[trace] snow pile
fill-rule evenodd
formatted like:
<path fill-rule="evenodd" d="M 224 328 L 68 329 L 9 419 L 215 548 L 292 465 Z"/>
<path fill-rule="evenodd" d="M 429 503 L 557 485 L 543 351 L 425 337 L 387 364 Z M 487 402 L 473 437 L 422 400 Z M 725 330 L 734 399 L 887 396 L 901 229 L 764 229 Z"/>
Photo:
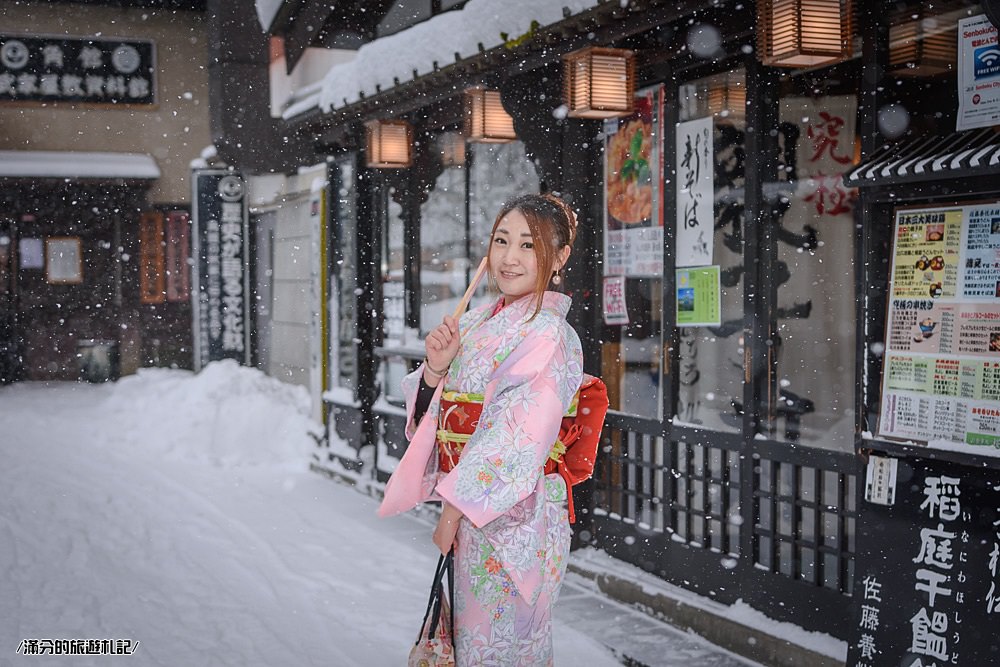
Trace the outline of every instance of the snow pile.
<path fill-rule="evenodd" d="M 124 378 L 116 384 L 104 406 L 120 427 L 115 436 L 138 447 L 162 453 L 169 457 L 208 462 L 221 467 L 272 465 L 305 468 L 323 428 L 309 418 L 310 400 L 305 388 L 280 382 L 256 369 L 241 366 L 232 360 L 210 363 L 199 373 L 162 369 L 141 369 L 137 375 Z"/>

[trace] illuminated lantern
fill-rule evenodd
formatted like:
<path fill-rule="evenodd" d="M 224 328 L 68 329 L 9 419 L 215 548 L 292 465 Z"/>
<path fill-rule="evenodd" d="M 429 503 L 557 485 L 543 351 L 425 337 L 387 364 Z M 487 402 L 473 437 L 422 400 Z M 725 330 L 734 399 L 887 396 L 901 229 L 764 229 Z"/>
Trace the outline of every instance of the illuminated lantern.
<path fill-rule="evenodd" d="M 890 22 L 889 41 L 890 49 L 888 70 L 896 74 L 931 75 L 953 71 L 957 65 L 957 30 L 955 24 L 940 17 L 928 16 L 923 8 L 918 7 L 911 10 L 898 12 Z"/>
<path fill-rule="evenodd" d="M 710 113 L 724 119 L 741 122 L 745 119 L 746 101 L 747 97 L 744 76 L 726 73 L 711 82 L 708 91 L 708 107 Z"/>
<path fill-rule="evenodd" d="M 852 13 L 851 0 L 757 0 L 758 20 L 759 56 L 764 64 L 772 66 L 802 68 L 833 64 L 849 59 L 853 52 L 851 17 Z"/>
<path fill-rule="evenodd" d="M 634 109 L 635 77 L 634 52 L 628 50 L 596 47 L 587 47 L 564 56 L 563 98 L 570 117 L 593 119 L 602 119 L 631 115 Z"/>
<path fill-rule="evenodd" d="M 513 119 L 502 106 L 499 92 L 481 87 L 476 87 L 465 90 L 464 95 L 464 135 L 467 141 L 475 142 L 502 143 L 517 139 L 513 124 Z"/>
<path fill-rule="evenodd" d="M 405 120 L 373 120 L 366 123 L 366 144 L 367 148 L 366 165 L 371 168 L 405 168 L 411 166 L 413 158 L 412 150 L 413 140 L 413 133 L 412 126 Z"/>

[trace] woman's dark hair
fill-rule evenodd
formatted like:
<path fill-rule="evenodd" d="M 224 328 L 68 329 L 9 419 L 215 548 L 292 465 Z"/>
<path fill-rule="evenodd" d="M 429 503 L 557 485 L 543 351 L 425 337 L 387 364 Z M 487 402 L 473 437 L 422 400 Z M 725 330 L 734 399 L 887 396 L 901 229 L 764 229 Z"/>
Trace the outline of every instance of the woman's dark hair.
<path fill-rule="evenodd" d="M 576 217 L 569 206 L 561 199 L 551 194 L 527 194 L 511 199 L 502 206 L 495 220 L 490 236 L 488 248 L 491 249 L 499 223 L 510 212 L 516 210 L 525 217 L 530 231 L 538 269 L 538 275 L 535 288 L 536 306 L 532 319 L 540 311 L 544 293 L 552 277 L 548 272 L 558 252 L 567 246 L 572 247 L 576 234 Z M 493 277 L 493 268 L 487 251 L 488 274 Z"/>

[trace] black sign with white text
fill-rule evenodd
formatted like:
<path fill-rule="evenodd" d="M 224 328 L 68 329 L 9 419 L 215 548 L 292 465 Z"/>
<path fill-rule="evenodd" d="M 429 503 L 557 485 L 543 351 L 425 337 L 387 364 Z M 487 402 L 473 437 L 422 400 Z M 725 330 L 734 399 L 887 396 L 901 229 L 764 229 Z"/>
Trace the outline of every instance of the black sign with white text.
<path fill-rule="evenodd" d="M 71 102 L 149 105 L 156 103 L 156 79 L 155 48 L 153 42 L 142 40 L 75 38 L 0 34 L 0 101 Z"/>
<path fill-rule="evenodd" d="M 1000 471 L 922 459 L 899 459 L 894 504 L 886 506 L 863 502 L 859 515 L 858 554 L 855 572 L 853 629 L 849 646 L 847 667 L 899 666 L 917 667 L 974 666 L 1000 664 L 1000 647 L 994 639 L 1000 619 Z"/>
<path fill-rule="evenodd" d="M 248 287 L 247 250 L 248 245 L 247 222 L 246 184 L 238 173 L 220 170 L 201 170 L 193 172 L 194 225 L 193 254 L 197 261 L 196 282 L 192 291 L 194 334 L 195 369 L 199 370 L 212 361 L 231 358 L 245 364 L 249 363 Z"/>

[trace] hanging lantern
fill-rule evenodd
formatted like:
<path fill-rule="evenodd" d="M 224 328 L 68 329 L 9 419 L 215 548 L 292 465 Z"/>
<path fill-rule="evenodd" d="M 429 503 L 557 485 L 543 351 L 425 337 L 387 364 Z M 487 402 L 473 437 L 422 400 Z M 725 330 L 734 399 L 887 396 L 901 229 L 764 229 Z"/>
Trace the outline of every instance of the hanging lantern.
<path fill-rule="evenodd" d="M 438 136 L 436 143 L 437 148 L 441 157 L 442 165 L 447 168 L 464 166 L 466 162 L 466 149 L 464 137 L 459 132 L 446 132 Z"/>
<path fill-rule="evenodd" d="M 911 10 L 897 12 L 890 22 L 889 38 L 890 50 L 888 71 L 901 75 L 931 75 L 954 71 L 957 65 L 957 31 L 954 24 L 941 17 L 926 14 L 922 7 L 917 7 Z"/>
<path fill-rule="evenodd" d="M 406 120 L 373 120 L 365 123 L 367 152 L 366 159 L 366 166 L 372 168 L 405 168 L 412 165 L 412 127 Z"/>
<path fill-rule="evenodd" d="M 711 114 L 730 121 L 741 122 L 745 120 L 746 96 L 745 76 L 727 73 L 715 78 L 710 82 L 708 90 L 708 107 Z"/>
<path fill-rule="evenodd" d="M 491 90 L 481 87 L 474 87 L 464 91 L 464 133 L 466 140 L 474 142 L 501 143 L 512 141 L 517 139 L 513 124 L 513 119 L 502 106 L 499 91 Z"/>
<path fill-rule="evenodd" d="M 852 14 L 851 0 L 757 0 L 759 50 L 761 61 L 766 65 L 782 67 L 812 67 L 831 64 L 847 60 L 853 53 L 851 18 Z"/>
<path fill-rule="evenodd" d="M 587 47 L 564 55 L 563 97 L 570 117 L 600 119 L 626 116 L 633 113 L 634 105 L 635 77 L 634 52 L 627 50 L 596 47 Z"/>

